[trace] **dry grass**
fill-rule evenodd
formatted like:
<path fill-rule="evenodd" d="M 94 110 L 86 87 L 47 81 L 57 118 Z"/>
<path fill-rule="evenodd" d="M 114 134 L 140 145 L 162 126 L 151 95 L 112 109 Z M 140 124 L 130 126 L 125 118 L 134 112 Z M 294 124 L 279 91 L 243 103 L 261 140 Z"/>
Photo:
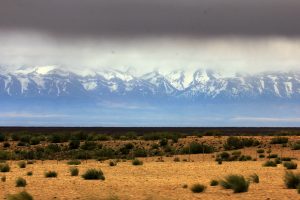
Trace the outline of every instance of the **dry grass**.
<path fill-rule="evenodd" d="M 155 199 L 159 200 L 172 199 L 194 199 L 225 200 L 229 199 L 236 200 L 255 200 L 268 199 L 277 200 L 299 199 L 299 194 L 294 190 L 286 189 L 283 178 L 285 174 L 285 169 L 281 164 L 276 167 L 262 167 L 263 163 L 269 159 L 265 158 L 259 158 L 257 151 L 258 148 L 262 148 L 267 152 L 269 143 L 272 137 L 258 137 L 257 138 L 264 141 L 262 147 L 254 148 L 247 148 L 240 150 L 243 155 L 251 155 L 253 159 L 257 157 L 257 161 L 232 162 L 225 162 L 221 165 L 218 165 L 215 160 L 217 153 L 201 155 L 177 155 L 173 157 L 163 157 L 164 162 L 156 162 L 158 157 L 139 158 L 144 164 L 140 166 L 133 166 L 131 161 L 123 162 L 119 162 L 117 167 L 109 167 L 109 161 L 99 162 L 93 160 L 89 160 L 77 166 L 80 172 L 84 172 L 90 169 L 101 169 L 105 175 L 105 181 L 86 181 L 80 176 L 70 176 L 70 166 L 66 164 L 67 160 L 58 161 L 37 161 L 33 164 L 27 165 L 25 170 L 21 169 L 17 166 L 18 161 L 9 161 L 7 162 L 11 168 L 10 172 L 0 173 L 0 177 L 6 176 L 6 182 L 0 182 L 0 199 L 4 199 L 9 194 L 15 194 L 20 192 L 20 188 L 15 187 L 15 181 L 17 177 L 23 177 L 27 171 L 32 171 L 35 175 L 26 177 L 27 184 L 26 189 L 34 198 L 43 200 L 52 199 L 66 200 L 77 199 L 90 200 L 97 199 L 120 199 L 124 200 L 147 199 Z M 211 180 L 219 180 L 230 174 L 240 174 L 247 178 L 256 173 L 259 174 L 259 183 L 250 185 L 248 192 L 244 193 L 235 194 L 230 190 L 224 190 L 219 186 L 213 187 L 209 186 Z M 298 158 L 292 162 L 299 164 L 300 155 L 300 151 L 292 151 L 289 146 L 283 148 L 279 145 L 272 145 L 272 154 L 278 154 L 279 157 L 287 157 Z M 221 142 L 227 137 L 203 137 L 201 138 L 189 137 L 185 139 L 179 139 L 179 143 L 174 145 L 187 144 L 192 141 L 198 140 L 198 142 L 205 141 L 209 144 L 213 144 L 221 146 Z M 183 184 L 190 186 L 198 182 L 208 186 L 204 193 L 196 194 L 185 188 L 183 188 Z M 55 171 L 60 175 L 56 178 L 45 178 L 43 174 L 47 171 Z M 104 141 L 104 145 L 120 145 L 129 141 Z M 151 146 L 150 141 L 132 141 L 133 144 L 138 144 L 142 146 Z M 180 161 L 187 160 L 187 162 L 173 162 L 176 156 Z M 294 140 L 300 140 L 300 138 L 295 136 Z M 295 173 L 300 171 L 296 168 Z"/>

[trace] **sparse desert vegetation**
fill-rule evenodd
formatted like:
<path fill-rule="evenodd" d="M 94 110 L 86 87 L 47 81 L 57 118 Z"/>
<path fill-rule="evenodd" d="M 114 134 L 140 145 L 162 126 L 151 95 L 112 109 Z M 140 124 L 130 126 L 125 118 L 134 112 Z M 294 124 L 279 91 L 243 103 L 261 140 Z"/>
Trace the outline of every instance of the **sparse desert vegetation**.
<path fill-rule="evenodd" d="M 18 188 L 25 187 L 33 199 L 108 199 L 114 197 L 121 199 L 195 199 L 201 198 L 210 199 L 246 199 L 250 200 L 267 199 L 283 199 L 288 196 L 293 199 L 299 198 L 299 172 L 297 167 L 299 163 L 300 155 L 298 147 L 300 136 L 296 135 L 248 136 L 240 135 L 228 136 L 216 131 L 202 133 L 196 132 L 188 134 L 166 132 L 142 134 L 132 132 L 121 135 L 117 135 L 105 133 L 86 133 L 82 132 L 45 134 L 37 133 L 4 133 L 0 145 L 0 168 L 1 186 L 0 198 L 15 199 L 24 199 Z M 51 193 L 45 191 L 56 191 Z"/>

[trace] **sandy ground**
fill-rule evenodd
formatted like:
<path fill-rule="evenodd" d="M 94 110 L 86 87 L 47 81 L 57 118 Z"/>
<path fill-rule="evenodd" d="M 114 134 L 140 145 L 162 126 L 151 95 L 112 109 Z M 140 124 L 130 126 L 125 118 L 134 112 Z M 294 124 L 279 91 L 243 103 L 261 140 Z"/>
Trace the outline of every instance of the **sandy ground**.
<path fill-rule="evenodd" d="M 20 169 L 15 162 L 8 162 L 11 166 L 11 172 L 5 173 L 0 173 L 0 177 L 5 174 L 7 179 L 6 182 L 0 182 L 0 199 L 4 199 L 9 194 L 16 193 L 24 189 L 15 187 L 15 179 L 18 177 L 24 177 L 27 181 L 26 191 L 33 195 L 35 200 L 50 199 L 82 199 L 86 200 L 107 199 L 159 199 L 212 199 L 221 200 L 234 199 L 269 200 L 300 199 L 300 195 L 296 190 L 286 189 L 283 182 L 283 177 L 285 170 L 281 164 L 274 168 L 262 167 L 264 160 L 241 162 L 225 162 L 221 165 L 216 164 L 213 160 L 212 155 L 191 155 L 191 159 L 195 162 L 173 162 L 173 158 L 164 158 L 165 162 L 155 162 L 156 158 L 148 158 L 144 159 L 144 165 L 140 166 L 133 166 L 130 161 L 118 163 L 116 167 L 108 167 L 108 161 L 102 163 L 90 160 L 78 166 L 81 174 L 90 168 L 97 168 L 102 169 L 106 178 L 106 181 L 94 180 L 83 180 L 81 176 L 75 177 L 71 177 L 69 171 L 70 166 L 64 161 L 45 161 L 43 164 L 39 161 L 32 165 L 27 165 L 26 169 Z M 231 173 L 237 174 L 241 174 L 247 177 L 251 174 L 256 173 L 260 176 L 260 183 L 251 183 L 248 193 L 235 194 L 230 190 L 224 190 L 219 186 L 213 187 L 209 186 L 210 179 L 219 179 Z M 195 183 L 201 183 L 206 185 L 207 189 L 204 193 L 198 194 L 192 193 L 189 188 L 185 189 L 182 187 L 185 183 L 189 186 Z M 49 170 L 54 170 L 58 172 L 58 178 L 44 178 L 44 172 Z M 285 156 L 292 154 L 298 157 L 300 153 L 298 150 L 291 152 L 284 152 Z M 26 176 L 27 171 L 33 171 L 33 177 Z M 249 154 L 255 150 L 246 149 L 246 154 Z M 186 154 L 180 158 L 189 158 Z M 292 171 L 300 172 L 300 168 Z M 299 167 L 300 162 L 296 161 Z"/>

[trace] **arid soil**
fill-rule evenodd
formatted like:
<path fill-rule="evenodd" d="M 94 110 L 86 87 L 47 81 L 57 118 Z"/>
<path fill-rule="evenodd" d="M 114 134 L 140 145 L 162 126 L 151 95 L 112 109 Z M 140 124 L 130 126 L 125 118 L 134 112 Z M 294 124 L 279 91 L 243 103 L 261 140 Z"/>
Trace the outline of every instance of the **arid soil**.
<path fill-rule="evenodd" d="M 43 161 L 45 162 L 38 161 L 32 165 L 27 165 L 25 169 L 20 169 L 16 162 L 8 162 L 11 167 L 11 172 L 5 173 L 7 179 L 6 182 L 0 182 L 0 199 L 5 199 L 6 195 L 21 191 L 24 189 L 15 187 L 15 179 L 18 177 L 24 177 L 28 184 L 25 189 L 36 199 L 84 199 L 88 200 L 97 199 L 217 199 L 247 199 L 251 200 L 300 199 L 300 196 L 296 190 L 286 189 L 283 182 L 283 177 L 285 170 L 281 164 L 276 167 L 262 167 L 263 160 L 256 161 L 236 162 L 224 162 L 221 166 L 209 158 L 213 155 L 191 155 L 191 162 L 174 162 L 172 158 L 163 158 L 165 162 L 156 162 L 157 158 L 149 158 L 143 159 L 145 165 L 139 166 L 133 166 L 130 161 L 124 162 L 119 162 L 117 166 L 111 167 L 108 165 L 108 161 L 102 163 L 90 160 L 79 165 L 80 174 L 90 168 L 97 168 L 102 169 L 106 178 L 104 181 L 96 180 L 83 180 L 81 176 L 75 177 L 70 176 L 69 170 L 70 166 L 66 164 L 66 161 Z M 219 186 L 213 187 L 208 185 L 211 179 L 220 179 L 229 174 L 241 174 L 247 177 L 256 172 L 260 178 L 260 183 L 251 183 L 249 191 L 245 193 L 235 194 L 230 190 L 223 189 Z M 192 193 L 189 188 L 184 189 L 182 185 L 186 184 L 190 186 L 195 183 L 201 183 L 206 185 L 207 189 L 204 193 L 196 194 Z M 54 170 L 58 172 L 58 178 L 44 178 L 44 172 L 49 170 Z M 33 176 L 26 176 L 27 171 L 33 171 Z M 244 150 L 249 153 L 254 151 L 249 149 Z M 292 152 L 285 152 L 287 157 Z M 185 155 L 180 158 L 189 158 Z M 298 169 L 292 171 L 300 172 Z"/>

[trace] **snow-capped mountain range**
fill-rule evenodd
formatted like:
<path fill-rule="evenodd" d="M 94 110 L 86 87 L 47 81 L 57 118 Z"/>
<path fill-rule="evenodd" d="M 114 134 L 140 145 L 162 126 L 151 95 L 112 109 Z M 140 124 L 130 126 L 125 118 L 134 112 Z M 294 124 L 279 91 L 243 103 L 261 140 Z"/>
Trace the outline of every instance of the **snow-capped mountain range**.
<path fill-rule="evenodd" d="M 117 99 L 120 101 L 125 100 L 141 101 L 164 100 L 168 101 L 181 100 L 190 102 L 215 101 L 247 101 L 260 100 L 271 101 L 275 100 L 296 101 L 300 100 L 300 72 L 267 72 L 248 75 L 242 74 L 238 74 L 229 77 L 212 70 L 200 70 L 190 71 L 178 70 L 167 73 L 161 73 L 157 71 L 153 71 L 139 76 L 133 75 L 130 71 L 108 70 L 98 71 L 83 75 L 74 72 L 62 70 L 58 68 L 49 66 L 49 67 L 22 68 L 12 71 L 6 71 L 0 68 L 0 96 L 2 101 L 15 98 L 21 99 L 25 98 L 49 98 L 53 99 L 68 98 L 78 98 L 97 101 Z"/>

